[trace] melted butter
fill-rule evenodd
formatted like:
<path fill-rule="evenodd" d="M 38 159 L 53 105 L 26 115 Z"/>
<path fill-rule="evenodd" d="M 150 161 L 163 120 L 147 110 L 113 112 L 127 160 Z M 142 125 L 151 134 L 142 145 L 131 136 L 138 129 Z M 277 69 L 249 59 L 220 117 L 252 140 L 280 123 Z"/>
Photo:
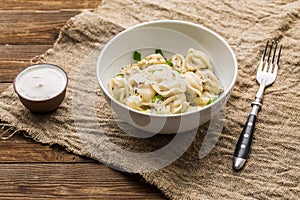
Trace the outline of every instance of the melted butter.
<path fill-rule="evenodd" d="M 28 99 L 35 100 L 44 100 L 49 99 L 56 96 L 61 93 L 64 89 L 66 85 L 67 80 L 62 71 L 62 70 L 53 66 L 45 65 L 41 66 L 37 65 L 38 66 L 32 66 L 26 69 L 18 76 L 16 84 L 17 90 L 20 95 Z"/>

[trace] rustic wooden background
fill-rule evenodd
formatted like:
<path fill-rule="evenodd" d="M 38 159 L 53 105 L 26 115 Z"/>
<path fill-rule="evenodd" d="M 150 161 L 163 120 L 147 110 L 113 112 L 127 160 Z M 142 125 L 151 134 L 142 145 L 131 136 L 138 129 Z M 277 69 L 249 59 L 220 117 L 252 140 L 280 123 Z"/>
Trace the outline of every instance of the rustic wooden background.
<path fill-rule="evenodd" d="M 58 146 L 49 146 L 36 143 L 31 138 L 26 138 L 22 135 L 16 135 L 8 140 L 0 140 L 0 199 L 24 199 L 28 198 L 49 199 L 164 199 L 163 195 L 155 188 L 143 182 L 139 176 L 121 173 L 105 166 L 90 159 L 80 157 L 67 152 Z M 79 13 L 84 9 L 92 9 L 102 2 L 99 0 L 0 0 L 0 94 L 12 83 L 13 79 L 19 71 L 29 64 L 30 59 L 41 54 L 52 46 L 58 35 L 60 29 L 67 21 L 71 17 Z"/>

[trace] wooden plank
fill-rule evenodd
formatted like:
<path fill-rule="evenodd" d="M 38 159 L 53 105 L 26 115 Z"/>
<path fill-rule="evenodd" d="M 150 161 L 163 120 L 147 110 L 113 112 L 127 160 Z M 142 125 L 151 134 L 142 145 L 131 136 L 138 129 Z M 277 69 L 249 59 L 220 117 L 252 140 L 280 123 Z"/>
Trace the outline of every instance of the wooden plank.
<path fill-rule="evenodd" d="M 13 82 L 13 80 L 15 77 L 22 69 L 30 64 L 29 60 L 27 61 L 0 61 L 0 83 L 6 83 Z"/>
<path fill-rule="evenodd" d="M 51 45 L 0 45 L 0 83 L 6 82 L 12 82 L 17 73 L 30 64 L 30 59 L 31 59 L 42 54 L 47 50 L 53 46 Z"/>
<path fill-rule="evenodd" d="M 0 10 L 33 10 L 31 9 L 40 10 L 48 10 L 69 9 L 92 9 L 97 7 L 101 2 L 101 0 L 75 0 L 77 1 L 71 0 L 66 0 L 62 1 L 54 0 L 46 0 L 48 1 L 42 0 L 1 0 L 0 3 Z"/>
<path fill-rule="evenodd" d="M 68 152 L 61 147 L 57 145 L 50 146 L 37 143 L 32 139 L 26 138 L 21 134 L 17 134 L 7 140 L 0 140 L 0 159 L 1 157 L 0 163 L 23 163 L 27 162 L 32 163 L 38 162 L 36 163 L 45 162 L 43 163 L 52 162 L 74 163 L 77 162 L 96 162 L 93 160 L 88 158 L 84 158 Z M 0 128 L 0 134 L 2 131 Z"/>
<path fill-rule="evenodd" d="M 30 59 L 31 59 L 42 54 L 47 50 L 53 46 L 54 45 L 0 45 L 0 83 L 6 82 L 12 82 L 14 78 L 17 74 L 22 69 L 30 64 Z"/>
<path fill-rule="evenodd" d="M 25 199 L 29 198 L 50 199 L 119 199 L 164 199 L 161 193 L 154 188 L 142 182 L 139 177 L 128 174 L 118 172 L 103 165 L 93 163 L 73 164 L 33 164 L 25 163 L 23 164 L 0 164 L 0 195 L 1 199 Z"/>
<path fill-rule="evenodd" d="M 11 86 L 11 83 L 0 83 L 0 94 L 4 91 L 9 87 L 10 84 Z"/>
<path fill-rule="evenodd" d="M 11 44 L 40 44 L 44 45 L 46 44 L 50 45 L 54 43 L 58 36 L 59 29 L 72 17 L 80 13 L 81 12 L 76 10 L 74 11 L 70 10 L 70 11 L 59 10 L 57 11 L 0 11 L 0 33 L 0 45 Z"/>
<path fill-rule="evenodd" d="M 0 61 L 27 61 L 35 57 L 40 55 L 50 48 L 54 46 L 52 45 L 0 45 Z"/>

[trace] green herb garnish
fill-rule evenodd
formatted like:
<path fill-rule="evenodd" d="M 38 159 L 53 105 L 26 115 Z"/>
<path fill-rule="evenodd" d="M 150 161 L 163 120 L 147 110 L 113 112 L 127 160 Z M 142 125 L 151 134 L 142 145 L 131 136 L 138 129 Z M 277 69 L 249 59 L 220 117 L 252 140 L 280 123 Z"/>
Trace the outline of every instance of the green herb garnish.
<path fill-rule="evenodd" d="M 164 58 L 164 56 L 161 49 L 156 49 L 155 52 L 157 54 L 161 54 Z"/>
<path fill-rule="evenodd" d="M 134 51 L 133 58 L 133 59 L 137 61 L 141 61 L 141 53 L 137 52 L 139 51 Z"/>
<path fill-rule="evenodd" d="M 151 100 L 152 103 L 156 103 L 154 102 L 158 99 L 162 100 L 163 98 L 163 96 L 161 95 L 155 95 Z"/>
<path fill-rule="evenodd" d="M 213 97 L 215 98 L 211 99 L 207 102 L 207 106 L 208 105 L 212 103 L 218 99 L 218 97 Z"/>
<path fill-rule="evenodd" d="M 123 78 L 124 76 L 125 75 L 121 73 L 117 73 L 119 74 L 115 75 Z"/>
<path fill-rule="evenodd" d="M 166 64 L 170 66 L 171 67 L 173 67 L 173 63 L 171 61 L 167 60 L 166 59 Z"/>
<path fill-rule="evenodd" d="M 167 60 L 163 54 L 161 49 L 156 49 L 155 52 L 157 54 L 161 54 L 166 61 L 166 64 L 172 67 L 173 67 L 173 63 L 169 60 Z"/>

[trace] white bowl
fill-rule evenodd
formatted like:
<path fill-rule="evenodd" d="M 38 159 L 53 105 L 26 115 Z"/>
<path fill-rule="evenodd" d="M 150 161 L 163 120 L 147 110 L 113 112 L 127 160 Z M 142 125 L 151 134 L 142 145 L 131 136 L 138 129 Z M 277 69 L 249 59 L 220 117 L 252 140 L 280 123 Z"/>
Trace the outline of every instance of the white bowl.
<path fill-rule="evenodd" d="M 139 24 L 123 31 L 110 40 L 103 49 L 98 59 L 97 66 L 97 79 L 107 101 L 111 106 L 114 112 L 123 120 L 141 130 L 153 133 L 175 133 L 188 131 L 196 128 L 203 124 L 220 111 L 227 101 L 236 79 L 238 68 L 236 58 L 231 48 L 223 38 L 214 32 L 198 24 L 175 20 L 158 20 Z M 224 87 L 224 91 L 214 103 L 200 109 L 180 114 L 152 114 L 146 113 L 132 109 L 114 99 L 108 90 L 108 81 L 115 76 L 122 67 L 132 63 L 132 57 L 133 51 L 139 51 L 144 55 L 148 55 L 156 49 L 162 49 L 167 58 L 168 54 L 179 53 L 185 56 L 188 48 L 192 48 L 204 51 L 211 59 L 216 75 L 219 79 Z"/>

